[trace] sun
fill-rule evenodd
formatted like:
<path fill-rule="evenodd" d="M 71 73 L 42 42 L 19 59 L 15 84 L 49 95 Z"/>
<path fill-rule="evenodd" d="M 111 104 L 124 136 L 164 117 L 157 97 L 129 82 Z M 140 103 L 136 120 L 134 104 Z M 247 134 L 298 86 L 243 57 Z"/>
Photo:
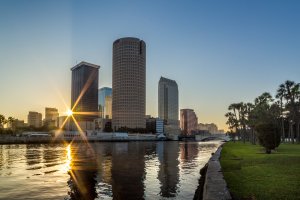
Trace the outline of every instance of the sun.
<path fill-rule="evenodd" d="M 68 109 L 66 113 L 69 118 L 70 115 L 71 117 L 73 113 L 72 110 Z"/>

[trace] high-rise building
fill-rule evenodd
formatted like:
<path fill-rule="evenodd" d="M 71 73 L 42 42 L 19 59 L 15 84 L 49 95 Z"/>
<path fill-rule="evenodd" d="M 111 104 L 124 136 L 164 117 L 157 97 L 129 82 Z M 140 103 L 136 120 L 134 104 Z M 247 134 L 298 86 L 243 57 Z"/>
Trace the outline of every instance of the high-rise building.
<path fill-rule="evenodd" d="M 105 118 L 110 119 L 112 119 L 112 96 L 106 96 L 105 99 Z"/>
<path fill-rule="evenodd" d="M 48 126 L 49 127 L 53 127 L 57 126 L 57 123 L 59 115 L 58 110 L 56 108 L 52 108 L 46 107 L 45 110 L 45 114 L 44 125 Z"/>
<path fill-rule="evenodd" d="M 58 127 L 63 130 L 69 130 L 70 123 L 71 119 L 67 116 L 59 116 L 57 122 L 57 127 Z"/>
<path fill-rule="evenodd" d="M 113 56 L 112 99 L 112 126 L 114 130 L 118 130 L 120 127 L 137 128 L 146 128 L 145 116 L 146 94 L 146 46 L 145 42 L 137 38 L 126 37 L 116 40 L 113 44 Z"/>
<path fill-rule="evenodd" d="M 72 74 L 72 78 L 71 101 L 71 107 L 74 114 L 73 115 L 80 125 L 81 129 L 88 129 L 86 122 L 91 122 L 98 117 L 98 82 L 99 70 L 100 66 L 93 64 L 85 62 L 81 62 L 75 66 L 71 68 Z"/>
<path fill-rule="evenodd" d="M 28 118 L 28 126 L 39 127 L 43 126 L 42 125 L 42 114 L 37 112 L 31 111 L 29 111 Z"/>
<path fill-rule="evenodd" d="M 198 120 L 198 119 L 193 109 L 181 109 L 180 112 L 180 127 L 185 135 L 191 135 L 192 133 L 192 131 L 197 130 Z"/>
<path fill-rule="evenodd" d="M 112 99 L 112 88 L 107 87 L 103 87 L 98 90 L 98 103 L 100 118 L 107 118 L 111 119 Z"/>
<path fill-rule="evenodd" d="M 162 77 L 161 77 L 159 81 L 158 90 L 158 112 L 159 118 L 163 119 L 164 120 L 166 124 L 178 126 L 179 125 L 178 118 L 179 111 L 178 102 L 178 86 L 176 82 L 176 81 Z"/>

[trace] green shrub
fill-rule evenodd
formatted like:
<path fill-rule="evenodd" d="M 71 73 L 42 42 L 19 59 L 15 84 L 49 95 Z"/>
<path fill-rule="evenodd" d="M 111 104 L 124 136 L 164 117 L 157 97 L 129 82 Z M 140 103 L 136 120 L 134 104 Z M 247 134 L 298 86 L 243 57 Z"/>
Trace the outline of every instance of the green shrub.
<path fill-rule="evenodd" d="M 260 123 L 262 124 L 258 124 L 255 128 L 257 132 L 257 137 L 259 141 L 260 145 L 262 145 L 265 149 L 267 154 L 270 154 L 272 150 L 279 146 L 281 140 L 280 139 L 280 133 L 277 126 L 271 123 Z"/>

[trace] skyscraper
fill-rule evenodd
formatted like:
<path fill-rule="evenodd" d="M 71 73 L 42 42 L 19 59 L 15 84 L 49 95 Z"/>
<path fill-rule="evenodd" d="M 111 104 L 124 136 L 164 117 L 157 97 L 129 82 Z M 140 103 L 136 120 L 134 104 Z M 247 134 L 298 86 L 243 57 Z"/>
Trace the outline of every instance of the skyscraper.
<path fill-rule="evenodd" d="M 146 91 L 146 46 L 145 42 L 137 38 L 126 37 L 116 40 L 113 44 L 113 68 L 112 87 L 113 91 L 112 100 L 112 126 L 114 130 L 119 130 L 117 129 L 121 127 L 136 128 L 146 128 L 145 117 Z"/>
<path fill-rule="evenodd" d="M 178 116 L 179 112 L 178 99 L 178 86 L 176 82 L 176 81 L 162 77 L 161 77 L 159 81 L 158 90 L 158 116 L 165 121 L 166 124 L 171 125 L 178 126 Z"/>
<path fill-rule="evenodd" d="M 81 62 L 72 68 L 71 67 L 72 74 L 72 78 L 71 101 L 71 107 L 74 114 L 75 119 L 80 122 L 87 121 L 92 121 L 98 117 L 98 78 L 99 70 L 100 66 L 92 64 L 85 62 Z"/>
<path fill-rule="evenodd" d="M 100 118 L 110 118 L 111 120 L 111 107 L 112 99 L 111 101 L 112 95 L 112 88 L 107 87 L 103 87 L 98 90 L 98 102 Z"/>

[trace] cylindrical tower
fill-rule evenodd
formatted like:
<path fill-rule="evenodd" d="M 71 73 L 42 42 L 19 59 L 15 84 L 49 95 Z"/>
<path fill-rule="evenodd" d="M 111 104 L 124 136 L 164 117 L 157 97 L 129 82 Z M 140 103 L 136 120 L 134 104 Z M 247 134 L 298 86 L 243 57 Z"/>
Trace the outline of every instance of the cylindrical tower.
<path fill-rule="evenodd" d="M 125 37 L 127 38 L 120 38 L 113 43 L 113 56 L 112 99 L 112 127 L 116 132 L 120 127 L 135 128 L 146 128 L 145 119 L 146 91 L 146 46 L 145 42 L 137 38 Z"/>

